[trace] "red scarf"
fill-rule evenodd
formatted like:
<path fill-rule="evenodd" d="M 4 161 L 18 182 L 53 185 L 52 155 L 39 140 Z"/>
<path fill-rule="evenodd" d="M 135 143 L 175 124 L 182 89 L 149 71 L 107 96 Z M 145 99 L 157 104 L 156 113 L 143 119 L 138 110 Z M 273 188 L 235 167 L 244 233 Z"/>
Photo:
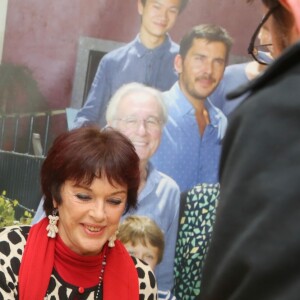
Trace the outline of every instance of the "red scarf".
<path fill-rule="evenodd" d="M 44 218 L 43 220 L 33 226 L 30 230 L 20 267 L 19 276 L 19 300 L 25 300 L 32 299 L 41 300 L 45 297 L 54 265 L 55 250 L 56 244 L 56 239 L 48 238 L 46 228 L 48 224 L 48 218 Z M 107 263 L 105 267 L 103 286 L 103 299 L 108 300 L 114 300 L 118 299 L 127 300 L 139 300 L 139 284 L 137 271 L 133 262 L 127 251 L 119 241 L 115 241 L 115 247 L 110 248 L 107 257 Z M 90 271 L 87 267 L 86 272 Z"/>
<path fill-rule="evenodd" d="M 54 264 L 54 268 L 63 280 L 71 284 L 79 287 L 88 288 L 96 286 L 99 282 L 100 269 L 102 269 L 103 253 L 108 250 L 106 244 L 100 254 L 93 256 L 86 256 L 80 255 L 74 252 L 67 246 L 66 246 L 58 234 L 56 241 L 55 250 Z"/>

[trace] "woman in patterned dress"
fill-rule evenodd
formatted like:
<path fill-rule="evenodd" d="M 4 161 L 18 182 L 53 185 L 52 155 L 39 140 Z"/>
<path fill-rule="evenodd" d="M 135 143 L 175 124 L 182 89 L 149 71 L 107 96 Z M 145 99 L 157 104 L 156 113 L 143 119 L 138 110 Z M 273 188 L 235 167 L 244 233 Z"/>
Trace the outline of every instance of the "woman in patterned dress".
<path fill-rule="evenodd" d="M 130 257 L 124 247 L 116 238 L 117 229 L 122 214 L 136 205 L 137 192 L 139 185 L 139 159 L 130 141 L 121 134 L 113 130 L 100 131 L 95 128 L 82 128 L 61 134 L 54 142 L 42 166 L 41 175 L 42 190 L 45 197 L 44 207 L 47 217 L 33 226 L 13 226 L 0 229 L 0 299 L 18 299 L 22 300 L 35 299 L 98 299 L 113 300 L 156 299 L 156 282 L 151 268 L 138 260 Z"/>

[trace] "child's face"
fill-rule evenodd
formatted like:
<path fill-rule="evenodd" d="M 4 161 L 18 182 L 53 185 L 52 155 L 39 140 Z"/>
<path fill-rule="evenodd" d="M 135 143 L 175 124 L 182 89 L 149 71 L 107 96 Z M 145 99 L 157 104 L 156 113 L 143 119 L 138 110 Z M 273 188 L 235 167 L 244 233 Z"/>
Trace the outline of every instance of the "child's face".
<path fill-rule="evenodd" d="M 154 270 L 157 264 L 158 258 L 158 248 L 153 246 L 148 243 L 147 242 L 147 246 L 145 246 L 141 243 L 135 245 L 135 246 L 130 242 L 124 244 L 128 252 L 133 256 L 140 259 L 149 264 L 153 271 Z"/>

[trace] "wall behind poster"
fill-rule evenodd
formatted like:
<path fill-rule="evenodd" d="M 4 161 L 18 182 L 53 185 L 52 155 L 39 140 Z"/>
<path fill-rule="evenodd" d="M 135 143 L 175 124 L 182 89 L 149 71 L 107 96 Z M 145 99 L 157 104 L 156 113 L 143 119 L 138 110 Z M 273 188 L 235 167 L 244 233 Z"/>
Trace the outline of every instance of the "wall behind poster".
<path fill-rule="evenodd" d="M 80 36 L 87 36 L 95 38 L 106 39 L 122 42 L 127 42 L 134 38 L 139 28 L 140 19 L 137 13 L 137 0 L 53 0 L 49 1 L 31 0 L 22 1 L 18 0 L 9 0 L 8 3 L 2 62 L 24 65 L 30 69 L 46 101 L 49 108 L 54 109 L 64 108 L 70 105 L 72 88 L 76 62 L 77 43 Z M 191 0 L 186 10 L 179 16 L 177 24 L 171 32 L 173 39 L 178 42 L 184 33 L 193 26 L 202 23 L 217 23 L 227 28 L 236 41 L 231 54 L 237 56 L 246 56 L 246 50 L 249 39 L 261 16 L 258 4 L 254 5 L 247 5 L 245 0 Z"/>

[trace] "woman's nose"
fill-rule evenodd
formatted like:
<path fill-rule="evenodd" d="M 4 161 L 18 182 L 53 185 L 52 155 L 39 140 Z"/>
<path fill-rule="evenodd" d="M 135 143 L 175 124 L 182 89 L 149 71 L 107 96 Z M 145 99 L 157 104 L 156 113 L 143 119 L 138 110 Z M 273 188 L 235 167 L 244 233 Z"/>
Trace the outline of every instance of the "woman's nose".
<path fill-rule="evenodd" d="M 102 221 L 106 218 L 105 207 L 104 201 L 100 200 L 97 200 L 95 203 L 95 204 L 92 209 L 92 215 L 96 221 Z"/>

